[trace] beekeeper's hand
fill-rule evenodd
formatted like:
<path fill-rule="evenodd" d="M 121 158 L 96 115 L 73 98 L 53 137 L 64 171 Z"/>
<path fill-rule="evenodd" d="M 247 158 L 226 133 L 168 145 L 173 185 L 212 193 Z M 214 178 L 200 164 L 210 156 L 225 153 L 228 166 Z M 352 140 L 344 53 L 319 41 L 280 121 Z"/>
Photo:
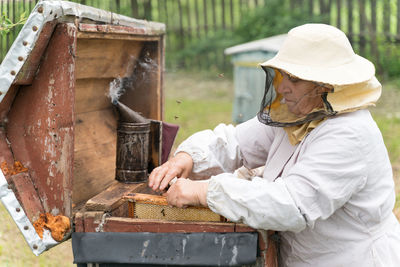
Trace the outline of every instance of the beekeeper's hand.
<path fill-rule="evenodd" d="M 193 161 L 190 155 L 184 152 L 180 152 L 172 158 L 160 166 L 154 169 L 151 173 L 149 177 L 149 182 L 148 184 L 150 188 L 155 191 L 164 191 L 167 187 L 172 179 L 176 177 L 188 177 L 192 170 L 193 166 Z"/>
<path fill-rule="evenodd" d="M 208 207 L 207 202 L 206 197 L 207 199 L 208 182 L 200 181 L 193 181 L 189 179 L 180 178 L 170 187 L 166 194 L 168 204 L 174 206 L 181 208 L 184 208 L 188 206 L 201 206 Z"/>

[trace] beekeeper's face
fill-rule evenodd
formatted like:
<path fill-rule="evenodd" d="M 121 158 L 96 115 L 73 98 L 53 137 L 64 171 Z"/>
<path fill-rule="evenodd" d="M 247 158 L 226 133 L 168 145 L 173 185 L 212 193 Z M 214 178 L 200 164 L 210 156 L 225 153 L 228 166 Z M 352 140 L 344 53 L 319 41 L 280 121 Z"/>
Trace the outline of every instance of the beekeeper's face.
<path fill-rule="evenodd" d="M 309 81 L 302 80 L 292 76 L 289 76 L 286 72 L 280 71 L 283 77 L 282 81 L 279 85 L 277 89 L 278 93 L 282 94 L 284 98 L 281 102 L 285 102 L 290 112 L 300 117 L 308 114 L 314 109 L 323 107 L 323 101 L 321 95 L 328 90 L 328 89 Z"/>

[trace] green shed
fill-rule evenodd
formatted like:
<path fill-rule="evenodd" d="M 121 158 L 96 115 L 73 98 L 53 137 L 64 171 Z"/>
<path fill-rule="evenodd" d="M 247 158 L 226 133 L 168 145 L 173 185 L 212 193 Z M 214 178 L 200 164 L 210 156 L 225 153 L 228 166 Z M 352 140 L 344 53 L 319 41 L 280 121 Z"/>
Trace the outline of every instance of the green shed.
<path fill-rule="evenodd" d="M 252 118 L 256 115 L 259 110 L 264 91 L 265 81 L 265 76 L 264 72 L 258 64 L 272 58 L 279 50 L 287 34 L 282 34 L 255 41 L 242 44 L 228 48 L 224 51 L 226 55 L 231 55 L 231 61 L 234 67 L 234 102 L 232 118 L 233 122 L 240 123 Z"/>

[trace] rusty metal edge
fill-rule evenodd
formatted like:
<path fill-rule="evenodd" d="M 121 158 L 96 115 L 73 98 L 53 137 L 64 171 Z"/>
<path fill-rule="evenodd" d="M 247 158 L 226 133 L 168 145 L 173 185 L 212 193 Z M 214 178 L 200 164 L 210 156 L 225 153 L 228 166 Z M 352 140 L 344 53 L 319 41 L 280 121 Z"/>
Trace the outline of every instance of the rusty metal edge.
<path fill-rule="evenodd" d="M 134 19 L 95 8 L 64 1 L 40 1 L 32 11 L 25 24 L 6 55 L 0 66 L 0 102 L 2 101 L 10 88 L 28 57 L 34 48 L 39 36 L 43 29 L 46 22 L 57 20 L 62 22 L 64 18 L 73 16 L 80 19 L 85 18 L 95 21 L 118 25 L 133 27 L 142 27 L 146 33 L 153 34 L 165 34 L 165 24 Z M 51 238 L 50 232 L 45 231 L 43 239 L 39 237 L 25 213 L 12 190 L 8 188 L 9 186 L 2 172 L 0 170 L 0 199 L 14 220 L 32 251 L 37 256 L 58 243 Z M 24 229 L 28 226 L 28 230 Z"/>
<path fill-rule="evenodd" d="M 50 232 L 47 229 L 43 235 L 43 239 L 40 238 L 21 206 L 12 190 L 9 186 L 2 172 L 0 172 L 0 197 L 1 201 L 11 216 L 27 242 L 33 253 L 37 256 L 48 249 L 58 244 L 51 236 Z"/>

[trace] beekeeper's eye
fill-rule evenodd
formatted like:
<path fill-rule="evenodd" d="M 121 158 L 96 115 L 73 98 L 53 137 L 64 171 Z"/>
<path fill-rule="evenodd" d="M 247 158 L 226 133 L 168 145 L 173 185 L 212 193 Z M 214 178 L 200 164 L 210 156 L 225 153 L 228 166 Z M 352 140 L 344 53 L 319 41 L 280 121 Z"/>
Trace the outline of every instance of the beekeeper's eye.
<path fill-rule="evenodd" d="M 287 77 L 290 82 L 295 83 L 299 81 L 300 79 L 292 75 L 281 70 L 279 70 L 279 71 L 283 77 Z"/>

